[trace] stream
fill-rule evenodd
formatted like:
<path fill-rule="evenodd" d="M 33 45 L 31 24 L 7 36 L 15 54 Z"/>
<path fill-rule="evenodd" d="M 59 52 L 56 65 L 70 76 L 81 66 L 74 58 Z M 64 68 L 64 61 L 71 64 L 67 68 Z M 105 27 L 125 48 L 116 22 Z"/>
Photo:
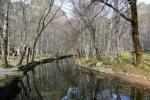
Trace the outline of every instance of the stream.
<path fill-rule="evenodd" d="M 22 82 L 20 82 L 19 86 L 21 90 L 20 89 L 20 94 L 13 100 L 150 100 L 150 92 L 139 89 L 134 87 L 127 84 L 122 84 L 118 82 L 114 82 L 113 80 L 109 79 L 102 79 L 98 78 L 92 74 L 87 74 L 78 70 L 74 69 L 76 68 L 73 58 L 69 58 L 67 59 L 66 59 L 55 61 L 51 63 L 43 65 L 37 67 L 32 71 L 29 72 L 27 76 L 23 78 Z"/>

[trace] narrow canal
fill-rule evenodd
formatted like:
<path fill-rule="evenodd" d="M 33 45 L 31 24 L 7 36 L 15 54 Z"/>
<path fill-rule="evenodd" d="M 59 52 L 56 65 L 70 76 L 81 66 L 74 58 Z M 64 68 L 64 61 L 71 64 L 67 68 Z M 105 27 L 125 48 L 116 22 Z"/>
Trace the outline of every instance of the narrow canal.
<path fill-rule="evenodd" d="M 53 62 L 48 64 L 36 67 L 36 69 L 35 70 L 28 73 L 29 76 L 26 76 L 19 85 L 21 89 L 20 94 L 13 100 L 150 100 L 150 93 L 147 91 L 142 90 L 134 87 L 127 84 L 122 84 L 114 81 L 110 79 L 103 79 L 97 78 L 92 74 L 87 74 L 78 70 L 76 70 L 76 66 L 73 60 L 73 59 L 68 58 L 70 59 L 66 59 Z"/>

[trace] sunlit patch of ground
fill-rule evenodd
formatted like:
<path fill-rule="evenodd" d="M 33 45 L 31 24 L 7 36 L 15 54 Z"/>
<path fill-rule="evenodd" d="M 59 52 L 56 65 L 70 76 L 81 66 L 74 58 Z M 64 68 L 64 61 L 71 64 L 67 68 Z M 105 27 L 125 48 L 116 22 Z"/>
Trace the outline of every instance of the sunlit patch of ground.
<path fill-rule="evenodd" d="M 136 66 L 132 64 L 131 63 L 131 55 L 128 53 L 122 53 L 122 62 L 120 65 L 115 58 L 112 62 L 111 58 L 112 59 L 110 56 L 108 56 L 101 59 L 103 60 L 99 61 L 103 63 L 103 65 L 111 65 L 113 69 L 119 70 L 124 72 L 128 72 L 135 73 L 133 72 L 138 73 L 136 72 L 141 73 L 150 72 L 150 54 L 147 53 L 143 55 L 144 61 L 143 65 L 139 67 L 140 66 Z M 80 57 L 82 58 L 77 58 L 76 63 L 80 65 L 80 64 L 85 65 L 95 65 L 93 64 L 97 65 L 95 64 L 99 62 L 95 59 L 97 58 L 89 57 L 87 60 L 86 57 Z"/>

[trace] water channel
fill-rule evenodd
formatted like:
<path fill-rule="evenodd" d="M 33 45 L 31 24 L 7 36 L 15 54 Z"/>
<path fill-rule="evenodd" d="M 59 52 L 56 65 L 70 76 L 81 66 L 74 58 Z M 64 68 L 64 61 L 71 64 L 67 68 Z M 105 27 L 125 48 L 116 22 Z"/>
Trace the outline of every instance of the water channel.
<path fill-rule="evenodd" d="M 36 69 L 28 73 L 29 76 L 24 77 L 22 81 L 19 85 L 21 89 L 20 94 L 13 100 L 150 100 L 150 94 L 148 91 L 144 91 L 140 89 L 134 87 L 127 84 L 122 84 L 110 79 L 102 79 L 98 78 L 94 75 L 90 74 L 87 74 L 78 70 L 76 70 L 76 66 L 74 62 L 74 60 L 69 58 L 70 59 L 66 59 L 52 62 L 52 63 L 47 64 L 36 67 Z"/>

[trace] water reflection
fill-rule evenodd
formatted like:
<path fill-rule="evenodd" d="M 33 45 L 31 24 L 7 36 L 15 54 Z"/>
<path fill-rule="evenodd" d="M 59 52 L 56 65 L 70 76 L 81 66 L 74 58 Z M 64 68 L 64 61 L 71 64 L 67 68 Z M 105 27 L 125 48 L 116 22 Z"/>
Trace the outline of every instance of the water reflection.
<path fill-rule="evenodd" d="M 34 70 L 28 73 L 28 77 L 27 75 L 23 80 L 22 85 L 20 84 L 22 88 L 21 92 L 15 100 L 150 100 L 150 93 L 147 92 L 129 85 L 125 84 L 121 84 L 110 79 L 102 79 L 98 78 L 91 73 L 89 74 L 84 73 L 75 69 L 76 67 L 73 60 L 69 59 L 64 59 L 64 60 L 52 62 L 52 63 L 44 65 L 38 67 Z"/>

